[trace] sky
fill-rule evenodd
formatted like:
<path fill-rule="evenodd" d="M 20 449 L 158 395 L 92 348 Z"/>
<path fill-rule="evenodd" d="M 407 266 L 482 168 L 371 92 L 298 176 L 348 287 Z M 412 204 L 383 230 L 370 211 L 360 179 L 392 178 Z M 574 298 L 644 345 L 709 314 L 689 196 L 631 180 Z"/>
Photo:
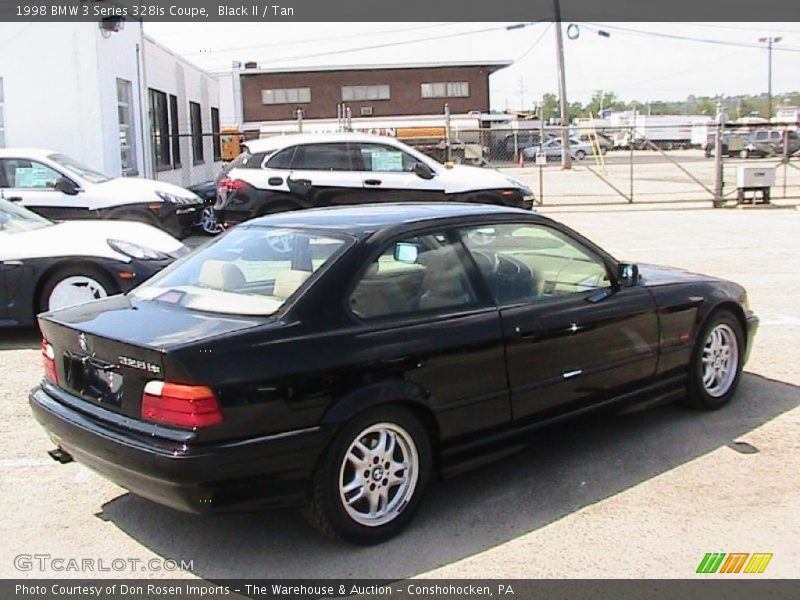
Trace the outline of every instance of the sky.
<path fill-rule="evenodd" d="M 293 24 L 217 23 L 146 23 L 144 32 L 209 72 L 229 71 L 233 60 L 258 62 L 261 67 L 379 65 L 415 62 L 509 60 L 514 64 L 490 76 L 491 104 L 495 110 L 530 108 L 547 92 L 557 92 L 555 25 L 545 22 L 511 30 L 505 28 L 513 23 L 300 23 Z M 773 53 L 773 94 L 800 91 L 800 22 L 771 23 L 577 23 L 577 39 L 566 38 L 568 23 L 563 23 L 568 100 L 586 103 L 597 90 L 614 91 L 622 100 L 684 100 L 688 95 L 705 96 L 765 93 L 767 89 L 768 54 L 765 45 L 758 42 L 758 37 L 781 36 Z M 667 37 L 679 36 L 712 40 L 715 44 Z M 610 37 L 599 36 L 598 29 L 608 32 Z"/>

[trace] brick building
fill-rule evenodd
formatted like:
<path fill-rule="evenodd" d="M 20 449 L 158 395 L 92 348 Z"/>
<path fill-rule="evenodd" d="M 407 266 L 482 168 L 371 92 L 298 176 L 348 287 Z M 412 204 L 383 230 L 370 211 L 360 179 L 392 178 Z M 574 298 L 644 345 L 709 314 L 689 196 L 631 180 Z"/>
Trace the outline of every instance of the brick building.
<path fill-rule="evenodd" d="M 484 61 L 479 63 L 469 62 L 393 65 L 382 67 L 373 66 L 263 69 L 250 65 L 234 71 L 233 77 L 238 80 L 241 95 L 240 122 L 248 123 L 295 119 L 298 108 L 302 109 L 305 119 L 328 119 L 337 117 L 337 105 L 347 104 L 353 118 L 441 114 L 446 102 L 453 114 L 474 112 L 489 113 L 489 76 L 512 63 L 508 61 Z"/>

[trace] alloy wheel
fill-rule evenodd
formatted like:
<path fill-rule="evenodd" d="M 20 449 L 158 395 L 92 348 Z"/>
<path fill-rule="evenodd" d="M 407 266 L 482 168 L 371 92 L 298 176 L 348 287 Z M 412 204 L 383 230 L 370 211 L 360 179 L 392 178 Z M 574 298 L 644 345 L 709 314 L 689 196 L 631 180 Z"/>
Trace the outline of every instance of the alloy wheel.
<path fill-rule="evenodd" d="M 80 275 L 76 275 L 67 277 L 57 283 L 50 294 L 48 301 L 48 310 L 54 310 L 99 299 L 104 298 L 108 295 L 106 290 L 101 283 L 91 277 Z"/>
<path fill-rule="evenodd" d="M 704 344 L 702 356 L 702 383 L 707 393 L 711 396 L 717 398 L 722 396 L 728 392 L 736 378 L 739 365 L 739 351 L 737 338 L 732 328 L 727 323 L 719 323 L 709 333 Z"/>

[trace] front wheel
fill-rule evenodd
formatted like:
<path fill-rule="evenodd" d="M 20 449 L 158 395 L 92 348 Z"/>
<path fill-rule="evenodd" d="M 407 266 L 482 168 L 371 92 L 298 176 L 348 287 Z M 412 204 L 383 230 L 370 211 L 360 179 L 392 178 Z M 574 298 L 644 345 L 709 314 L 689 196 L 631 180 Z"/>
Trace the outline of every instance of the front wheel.
<path fill-rule="evenodd" d="M 744 159 L 748 159 L 750 155 L 750 153 L 748 149 L 744 148 L 745 149 L 740 150 L 740 158 Z"/>
<path fill-rule="evenodd" d="M 312 500 L 305 514 L 310 522 L 328 536 L 360 544 L 373 544 L 389 539 L 404 528 L 418 505 L 431 472 L 431 448 L 426 430 L 411 413 L 399 407 L 387 406 L 368 411 L 356 417 L 344 427 L 322 459 L 314 476 Z"/>
<path fill-rule="evenodd" d="M 220 234 L 224 229 L 217 219 L 212 205 L 206 205 L 203 209 L 201 219 L 199 225 L 202 231 L 207 235 L 214 236 Z"/>
<path fill-rule="evenodd" d="M 47 279 L 39 294 L 38 307 L 39 312 L 55 310 L 103 298 L 118 293 L 118 287 L 108 275 L 97 268 L 86 266 L 79 266 L 62 269 L 56 272 Z"/>
<path fill-rule="evenodd" d="M 583 150 L 578 150 L 575 154 L 576 159 L 578 160 L 582 160 L 585 158 L 586 154 Z"/>
<path fill-rule="evenodd" d="M 703 327 L 697 341 L 691 359 L 687 403 L 691 407 L 704 410 L 715 410 L 728 403 L 736 391 L 742 371 L 744 356 L 744 340 L 742 326 L 734 314 L 723 310 L 712 315 Z"/>

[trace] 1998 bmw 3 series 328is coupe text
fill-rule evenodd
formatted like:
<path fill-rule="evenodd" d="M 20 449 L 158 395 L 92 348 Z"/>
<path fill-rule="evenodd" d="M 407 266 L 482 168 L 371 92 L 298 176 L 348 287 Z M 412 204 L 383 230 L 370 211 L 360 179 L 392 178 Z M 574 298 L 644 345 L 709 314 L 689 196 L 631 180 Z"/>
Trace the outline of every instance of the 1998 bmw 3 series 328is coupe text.
<path fill-rule="evenodd" d="M 437 203 L 366 205 L 285 213 L 249 221 L 178 261 L 133 292 L 41 315 L 44 382 L 30 396 L 33 412 L 58 447 L 50 454 L 65 463 L 74 458 L 136 494 L 184 511 L 203 512 L 298 504 L 324 533 L 359 543 L 374 543 L 396 534 L 414 513 L 428 481 L 514 443 L 538 426 L 592 410 L 652 399 L 679 399 L 698 409 L 716 409 L 727 403 L 735 391 L 757 324 L 741 285 L 672 269 L 620 263 L 571 229 L 525 210 L 488 205 Z"/>

